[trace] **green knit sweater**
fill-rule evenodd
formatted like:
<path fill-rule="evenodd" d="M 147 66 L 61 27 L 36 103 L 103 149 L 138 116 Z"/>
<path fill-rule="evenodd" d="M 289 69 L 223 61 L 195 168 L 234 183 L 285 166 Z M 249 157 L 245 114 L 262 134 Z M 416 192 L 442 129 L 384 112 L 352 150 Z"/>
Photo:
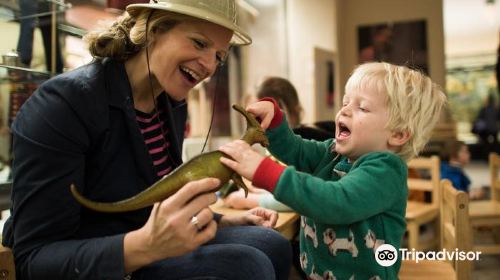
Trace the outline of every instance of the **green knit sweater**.
<path fill-rule="evenodd" d="M 393 266 L 385 267 L 378 264 L 375 259 L 375 250 L 382 244 L 390 244 L 398 250 L 406 228 L 405 213 L 408 192 L 407 187 L 407 166 L 401 158 L 390 152 L 374 152 L 364 155 L 351 164 L 343 157 L 331 152 L 331 146 L 335 144 L 333 139 L 322 142 L 304 139 L 292 133 L 284 120 L 278 127 L 268 130 L 267 134 L 270 140 L 270 151 L 278 159 L 289 165 L 281 174 L 273 192 L 276 199 L 288 205 L 301 215 L 300 240 L 300 260 L 303 271 L 312 279 L 386 279 L 397 279 L 400 263 L 400 256 Z"/>

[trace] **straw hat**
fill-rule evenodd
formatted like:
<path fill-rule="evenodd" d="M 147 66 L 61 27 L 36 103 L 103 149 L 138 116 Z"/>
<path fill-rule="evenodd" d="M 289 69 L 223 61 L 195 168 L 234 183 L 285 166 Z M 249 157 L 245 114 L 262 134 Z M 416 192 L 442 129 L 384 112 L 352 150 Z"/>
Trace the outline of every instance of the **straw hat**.
<path fill-rule="evenodd" d="M 186 15 L 211 22 L 224 27 L 233 31 L 233 36 L 230 42 L 235 45 L 249 45 L 252 41 L 249 35 L 238 26 L 236 21 L 237 15 L 235 0 L 151 0 L 150 3 L 136 4 L 127 5 L 126 9 L 129 14 L 133 16 L 137 14 L 140 10 L 145 8 L 152 9 L 157 9 Z"/>

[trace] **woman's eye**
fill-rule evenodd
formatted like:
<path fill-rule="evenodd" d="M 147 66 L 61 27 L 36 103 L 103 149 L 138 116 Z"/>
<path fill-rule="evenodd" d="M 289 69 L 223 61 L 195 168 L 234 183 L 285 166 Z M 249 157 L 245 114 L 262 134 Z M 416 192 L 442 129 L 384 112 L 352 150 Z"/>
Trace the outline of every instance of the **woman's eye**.
<path fill-rule="evenodd" d="M 367 112 L 367 109 L 363 107 L 359 107 L 359 109 L 363 112 Z"/>
<path fill-rule="evenodd" d="M 217 53 L 216 58 L 217 62 L 219 66 L 221 66 L 225 63 L 226 59 L 226 56 L 218 54 Z"/>
<path fill-rule="evenodd" d="M 206 43 L 200 40 L 194 39 L 193 40 L 193 41 L 195 45 L 198 49 L 204 49 L 207 45 Z"/>

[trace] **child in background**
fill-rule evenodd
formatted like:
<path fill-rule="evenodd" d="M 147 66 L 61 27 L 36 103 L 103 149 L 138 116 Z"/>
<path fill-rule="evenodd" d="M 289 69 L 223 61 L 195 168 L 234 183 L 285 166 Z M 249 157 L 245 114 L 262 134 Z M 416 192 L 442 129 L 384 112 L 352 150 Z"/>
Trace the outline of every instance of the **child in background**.
<path fill-rule="evenodd" d="M 321 142 L 302 139 L 294 134 L 287 125 L 286 118 L 273 99 L 266 99 L 248 106 L 247 110 L 261 119 L 261 124 L 269 138 L 271 154 L 290 166 L 284 167 L 252 150 L 249 145 L 239 140 L 221 146 L 219 150 L 229 155 L 233 159 L 221 158 L 221 162 L 253 182 L 255 186 L 266 189 L 273 193 L 276 199 L 291 207 L 302 216 L 300 233 L 301 261 L 302 269 L 309 278 L 348 279 L 397 279 L 400 265 L 400 258 L 394 265 L 386 267 L 379 265 L 375 258 L 375 253 L 380 244 L 390 244 L 398 250 L 406 228 L 405 217 L 407 191 L 407 170 L 406 161 L 416 156 L 428 140 L 446 101 L 446 96 L 428 77 L 407 67 L 375 62 L 359 65 L 347 82 L 342 107 L 336 116 L 336 138 Z"/>
<path fill-rule="evenodd" d="M 441 154 L 441 163 L 440 168 L 441 178 L 445 178 L 450 180 L 456 189 L 462 191 L 469 193 L 469 187 L 471 182 L 469 178 L 466 174 L 463 168 L 470 162 L 470 154 L 467 146 L 464 142 L 456 140 L 452 140 L 447 143 L 444 148 Z"/>
<path fill-rule="evenodd" d="M 301 124 L 302 119 L 303 109 L 300 103 L 298 95 L 296 89 L 290 81 L 284 78 L 278 77 L 268 77 L 261 83 L 257 91 L 257 98 L 260 99 L 267 97 L 271 97 L 276 100 L 280 108 L 284 111 L 288 118 L 287 119 L 289 126 L 292 128 L 296 127 Z"/>

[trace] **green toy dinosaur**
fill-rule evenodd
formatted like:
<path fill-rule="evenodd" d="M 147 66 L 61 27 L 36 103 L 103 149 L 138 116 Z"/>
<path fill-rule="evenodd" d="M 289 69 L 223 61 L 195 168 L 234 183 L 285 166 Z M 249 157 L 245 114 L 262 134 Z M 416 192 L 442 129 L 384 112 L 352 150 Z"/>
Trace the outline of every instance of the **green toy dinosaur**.
<path fill-rule="evenodd" d="M 161 201 L 175 193 L 188 182 L 209 177 L 219 178 L 221 182 L 220 187 L 224 186 L 230 179 L 239 187 L 244 189 L 247 196 L 248 190 L 246 186 L 239 175 L 232 170 L 221 163 L 219 159 L 223 156 L 229 157 L 220 151 L 214 151 L 205 153 L 199 155 L 186 162 L 142 192 L 130 198 L 115 202 L 96 202 L 89 200 L 81 195 L 73 184 L 70 187 L 72 193 L 76 200 L 86 207 L 96 211 L 107 212 L 122 212 L 135 210 L 150 206 L 156 202 Z M 247 130 L 241 139 L 251 145 L 255 143 L 259 143 L 265 147 L 269 145 L 269 141 L 259 123 L 252 114 L 245 111 L 241 106 L 234 104 L 232 107 L 246 118 L 247 124 Z"/>

